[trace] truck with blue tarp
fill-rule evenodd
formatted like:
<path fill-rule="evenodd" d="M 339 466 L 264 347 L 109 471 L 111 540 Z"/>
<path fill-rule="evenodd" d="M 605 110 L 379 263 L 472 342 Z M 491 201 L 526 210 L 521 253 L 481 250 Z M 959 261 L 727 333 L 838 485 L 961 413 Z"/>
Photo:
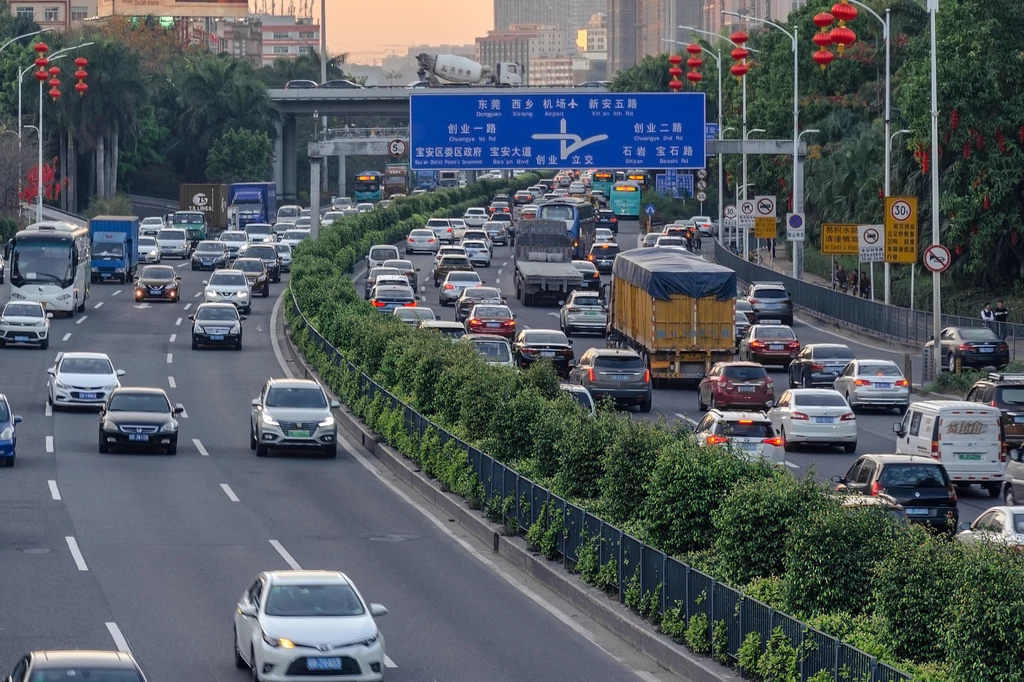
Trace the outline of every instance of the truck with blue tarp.
<path fill-rule="evenodd" d="M 274 223 L 277 212 L 277 192 L 276 183 L 272 182 L 231 183 L 228 188 L 228 202 L 229 224 L 233 230 L 241 230 L 251 223 Z"/>
<path fill-rule="evenodd" d="M 89 220 L 89 229 L 92 243 L 91 270 L 91 282 L 107 281 L 130 282 L 135 278 L 138 261 L 138 246 L 139 218 L 135 216 L 98 216 Z"/>
<path fill-rule="evenodd" d="M 735 347 L 735 303 L 737 291 L 736 272 L 673 246 L 636 249 L 619 253 L 613 264 L 609 298 L 608 345 L 613 348 L 629 348 L 639 353 L 655 380 L 701 380 L 715 363 L 733 360 Z"/>

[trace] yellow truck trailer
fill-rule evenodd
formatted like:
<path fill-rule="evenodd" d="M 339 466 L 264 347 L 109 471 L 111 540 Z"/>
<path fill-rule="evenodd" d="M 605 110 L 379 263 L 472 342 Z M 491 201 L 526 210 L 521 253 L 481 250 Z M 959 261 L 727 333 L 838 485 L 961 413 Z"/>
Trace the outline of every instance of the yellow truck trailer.
<path fill-rule="evenodd" d="M 633 249 L 619 254 L 614 263 L 609 298 L 608 344 L 612 347 L 633 349 L 641 355 L 655 380 L 701 380 L 715 362 L 733 360 L 735 345 L 735 304 L 737 284 L 736 274 L 732 270 L 676 248 L 655 248 Z"/>

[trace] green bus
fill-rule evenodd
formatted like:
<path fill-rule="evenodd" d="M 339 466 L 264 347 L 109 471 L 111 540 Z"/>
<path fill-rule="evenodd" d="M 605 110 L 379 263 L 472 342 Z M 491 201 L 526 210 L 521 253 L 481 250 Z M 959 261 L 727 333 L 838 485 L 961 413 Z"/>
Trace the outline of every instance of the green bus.
<path fill-rule="evenodd" d="M 609 197 L 615 181 L 615 175 L 613 171 L 599 170 L 592 174 L 592 191 L 601 191 L 605 197 Z"/>
<path fill-rule="evenodd" d="M 612 188 L 610 198 L 610 206 L 617 218 L 624 219 L 639 220 L 641 205 L 642 190 L 636 182 L 630 181 L 616 182 Z"/>

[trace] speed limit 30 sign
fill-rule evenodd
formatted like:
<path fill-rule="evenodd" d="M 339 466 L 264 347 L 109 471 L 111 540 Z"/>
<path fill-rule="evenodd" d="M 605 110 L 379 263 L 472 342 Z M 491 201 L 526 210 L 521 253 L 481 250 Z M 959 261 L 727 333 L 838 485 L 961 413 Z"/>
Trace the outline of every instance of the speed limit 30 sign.
<path fill-rule="evenodd" d="M 917 262 L 918 232 L 918 201 L 916 197 L 887 197 L 885 203 L 885 262 L 910 264 Z"/>

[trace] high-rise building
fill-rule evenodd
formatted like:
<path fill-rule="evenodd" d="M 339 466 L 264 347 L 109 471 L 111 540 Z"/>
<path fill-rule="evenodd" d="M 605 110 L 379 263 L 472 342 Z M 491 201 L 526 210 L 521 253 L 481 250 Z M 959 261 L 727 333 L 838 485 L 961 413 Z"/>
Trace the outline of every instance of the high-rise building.
<path fill-rule="evenodd" d="M 564 20 L 568 22 L 567 27 L 570 33 L 574 33 L 587 27 L 592 17 L 597 14 L 606 14 L 608 10 L 609 0 L 568 0 L 568 9 L 567 16 Z"/>
<path fill-rule="evenodd" d="M 497 30 L 489 31 L 487 35 L 476 39 L 476 61 L 493 68 L 498 62 L 515 62 L 523 65 L 524 79 L 528 79 L 531 53 L 531 42 L 538 37 L 537 33 L 520 29 L 518 30 Z M 538 49 L 535 42 L 534 49 Z"/>
<path fill-rule="evenodd" d="M 701 13 L 706 13 L 708 4 L 722 0 L 609 0 L 608 40 L 609 48 L 609 74 L 632 66 L 646 56 L 659 54 L 667 51 L 670 45 L 666 40 L 683 41 L 691 40 L 690 32 L 677 28 L 682 25 L 705 29 L 707 25 Z"/>
<path fill-rule="evenodd" d="M 639 0 L 609 0 L 607 24 L 608 24 L 608 72 L 610 77 L 619 71 L 633 66 L 637 62 L 638 10 Z"/>
<path fill-rule="evenodd" d="M 558 25 L 565 28 L 565 0 L 494 0 L 494 28 L 498 31 L 509 29 L 512 25 L 531 24 Z"/>

